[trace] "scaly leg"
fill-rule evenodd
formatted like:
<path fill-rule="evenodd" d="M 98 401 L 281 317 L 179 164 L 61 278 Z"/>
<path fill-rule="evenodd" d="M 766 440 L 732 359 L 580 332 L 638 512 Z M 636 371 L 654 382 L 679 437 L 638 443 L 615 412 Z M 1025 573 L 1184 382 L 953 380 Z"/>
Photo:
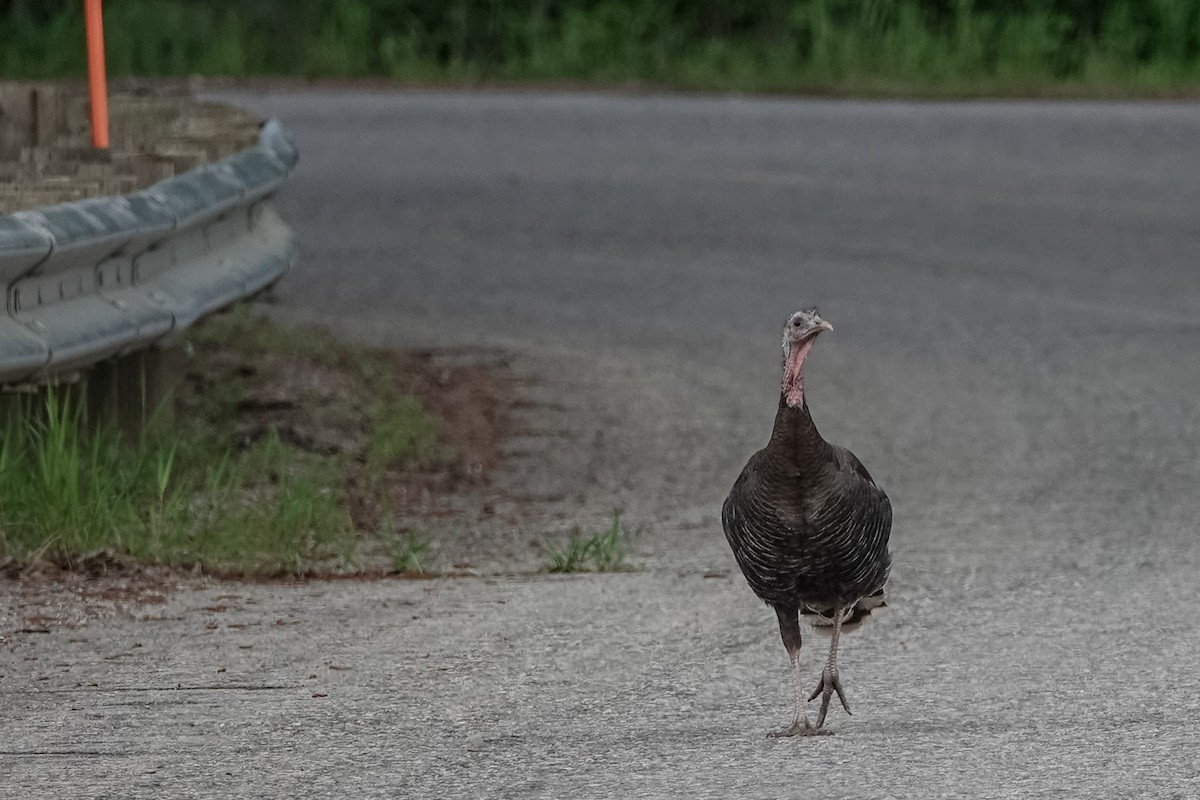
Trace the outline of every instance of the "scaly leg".
<path fill-rule="evenodd" d="M 808 721 L 806 710 L 806 702 L 801 684 L 800 667 L 801 634 L 798 622 L 798 608 L 775 607 L 780 627 L 781 637 L 788 653 L 790 664 L 790 676 L 793 695 L 793 721 L 789 726 L 780 730 L 769 732 L 768 737 L 775 738 L 802 735 L 811 735 L 822 733 Z"/>
<path fill-rule="evenodd" d="M 824 724 L 833 693 L 836 692 L 846 713 L 851 714 L 838 674 L 837 659 L 837 652 L 842 621 L 847 609 L 838 607 L 833 610 L 834 614 L 834 623 L 828 660 L 822 674 L 821 682 L 808 698 L 809 702 L 818 696 L 822 695 L 822 702 L 815 728 L 820 729 Z"/>

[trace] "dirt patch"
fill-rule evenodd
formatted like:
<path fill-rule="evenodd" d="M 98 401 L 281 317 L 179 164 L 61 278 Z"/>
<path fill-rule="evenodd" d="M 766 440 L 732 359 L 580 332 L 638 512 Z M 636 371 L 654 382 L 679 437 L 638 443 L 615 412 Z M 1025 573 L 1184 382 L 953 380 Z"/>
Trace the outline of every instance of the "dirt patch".
<path fill-rule="evenodd" d="M 461 362 L 465 354 L 459 351 L 408 351 L 389 354 L 399 391 L 417 398 L 436 428 L 437 455 L 422 461 L 398 461 L 385 466 L 383 491 L 387 499 L 387 508 L 381 506 L 380 495 L 362 484 L 363 474 L 351 474 L 347 495 L 356 526 L 372 531 L 389 522 L 403 532 L 415 532 L 453 522 L 467 523 L 490 513 L 487 496 L 495 486 L 497 473 L 504 467 L 503 445 L 513 430 L 512 414 L 519 382 L 508 370 L 503 357 L 493 357 L 486 363 Z"/>
<path fill-rule="evenodd" d="M 343 464 L 344 500 L 356 528 L 360 531 L 410 533 L 459 524 L 466 525 L 492 514 L 496 473 L 504 467 L 504 443 L 511 434 L 521 380 L 511 374 L 504 354 L 452 350 L 372 351 L 359 355 L 371 363 L 352 365 L 323 353 L 242 352 L 236 349 L 204 348 L 197 353 L 183 386 L 178 406 L 187 414 L 200 409 L 222 392 L 237 392 L 233 415 L 227 423 L 236 446 L 248 447 L 273 431 L 282 441 L 315 455 L 339 457 Z M 409 403 L 415 397 L 422 419 L 413 422 L 411 453 L 372 464 L 372 427 L 379 403 Z M 381 380 L 397 394 L 390 399 L 378 397 Z M 379 564 L 362 564 L 364 570 L 378 570 Z M 428 443 L 420 431 L 430 424 Z M 372 374 L 382 368 L 387 375 Z"/>
<path fill-rule="evenodd" d="M 162 567 L 141 567 L 128 562 L 113 562 L 112 568 L 101 571 L 83 570 L 63 570 L 47 563 L 19 571 L 11 570 L 0 579 L 8 598 L 0 606 L 0 638 L 11 636 L 29 636 L 59 630 L 74 630 L 84 627 L 92 620 L 116 616 L 139 618 L 152 613 L 154 608 L 164 603 L 168 592 L 201 583 L 201 577 Z"/>

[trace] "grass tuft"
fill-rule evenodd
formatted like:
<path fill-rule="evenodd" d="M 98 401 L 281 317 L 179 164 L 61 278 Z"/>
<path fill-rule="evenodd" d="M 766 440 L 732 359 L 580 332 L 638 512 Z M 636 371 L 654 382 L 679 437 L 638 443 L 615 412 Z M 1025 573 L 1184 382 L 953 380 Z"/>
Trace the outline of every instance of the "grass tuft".
<path fill-rule="evenodd" d="M 571 537 L 564 546 L 560 547 L 549 541 L 544 543 L 544 550 L 550 561 L 549 572 L 554 573 L 571 573 L 587 571 L 587 564 L 590 558 L 592 544 L 591 539 L 586 539 L 577 534 Z"/>
<path fill-rule="evenodd" d="M 630 552 L 620 521 L 620 513 L 614 510 L 611 524 L 607 530 L 584 537 L 577 533 L 571 536 L 563 546 L 548 541 L 543 544 L 544 551 L 549 560 L 548 571 L 552 573 L 572 573 L 588 571 L 607 572 L 620 571 L 628 568 L 626 560 Z"/>
<path fill-rule="evenodd" d="M 392 567 L 395 572 L 402 574 L 423 574 L 427 572 L 427 563 L 432 545 L 431 541 L 414 533 L 398 534 L 392 546 Z"/>

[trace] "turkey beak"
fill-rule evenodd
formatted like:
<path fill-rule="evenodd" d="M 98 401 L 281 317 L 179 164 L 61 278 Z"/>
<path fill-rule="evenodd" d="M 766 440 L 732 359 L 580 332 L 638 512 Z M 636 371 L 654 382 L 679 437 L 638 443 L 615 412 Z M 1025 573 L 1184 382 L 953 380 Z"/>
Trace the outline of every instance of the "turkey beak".
<path fill-rule="evenodd" d="M 819 317 L 815 317 L 812 325 L 806 333 L 805 338 L 810 338 L 814 337 L 823 331 L 832 331 L 833 327 L 830 323 Z"/>

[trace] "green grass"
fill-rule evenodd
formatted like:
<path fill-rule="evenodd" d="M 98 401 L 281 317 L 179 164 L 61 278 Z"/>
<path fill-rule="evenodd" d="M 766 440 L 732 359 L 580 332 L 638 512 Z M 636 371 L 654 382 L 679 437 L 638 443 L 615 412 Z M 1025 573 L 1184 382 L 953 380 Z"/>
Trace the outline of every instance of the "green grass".
<path fill-rule="evenodd" d="M 368 474 L 379 477 L 388 465 L 395 463 L 410 463 L 434 460 L 440 452 L 434 428 L 417 398 L 404 395 L 396 395 L 380 401 L 375 406 L 373 416 L 374 423 L 371 429 L 366 448 L 366 461 Z"/>
<path fill-rule="evenodd" d="M 303 452 L 281 442 L 274 430 L 242 453 L 208 452 L 210 462 L 180 483 L 183 490 L 174 496 L 177 506 L 187 505 L 184 518 L 168 519 L 175 524 L 164 526 L 150 549 L 128 547 L 128 552 L 140 560 L 177 564 L 195 564 L 253 574 L 297 574 L 309 571 L 339 571 L 353 564 L 357 538 L 348 513 L 341 502 L 341 469 L 335 461 Z"/>
<path fill-rule="evenodd" d="M 42 405 L 10 415 L 0 445 L 0 484 L 3 488 L 3 508 L 0 512 L 0 552 L 22 563 L 43 560 L 69 567 L 101 554 L 123 554 L 140 561 L 251 574 L 296 573 L 324 566 L 346 567 L 352 560 L 356 536 L 340 503 L 336 467 L 306 457 L 270 434 L 244 452 L 213 447 L 199 426 L 157 426 L 152 423 L 140 445 L 132 445 L 113 429 L 87 430 L 69 396 L 52 389 L 29 401 Z"/>
<path fill-rule="evenodd" d="M 263 575 L 345 571 L 354 567 L 359 538 L 346 504 L 346 474 L 355 470 L 377 486 L 391 463 L 434 458 L 438 451 L 433 426 L 414 399 L 396 391 L 384 356 L 338 342 L 326 334 L 288 331 L 244 312 L 237 312 L 195 330 L 193 341 L 197 348 L 236 349 L 242 360 L 279 352 L 335 364 L 367 382 L 373 402 L 367 418 L 366 459 L 308 451 L 284 442 L 274 428 L 242 447 L 231 435 L 245 388 L 235 380 L 215 380 L 199 402 L 182 403 L 171 424 L 151 419 L 136 445 L 112 428 L 84 423 L 76 393 L 51 388 L 11 403 L 0 431 L 0 555 L 22 563 L 47 561 L 70 567 L 100 555 L 122 555 L 147 563 L 201 567 L 214 572 Z M 402 563 L 412 566 L 427 549 L 414 539 Z"/>
<path fill-rule="evenodd" d="M 125 0 L 105 5 L 109 75 L 272 75 L 348 77 L 383 76 L 403 81 L 567 81 L 652 84 L 704 89 L 845 92 L 877 94 L 1180 92 L 1200 87 L 1200 5 L 1192 0 L 781 0 L 698 4 L 647 0 L 229 0 Z M 73 0 L 11 0 L 0 3 L 0 75 L 7 77 L 57 77 L 83 75 L 81 4 Z"/>
<path fill-rule="evenodd" d="M 423 574 L 428 572 L 428 564 L 432 543 L 429 539 L 414 533 L 396 534 L 391 549 L 391 566 L 394 571 L 401 574 Z"/>
<path fill-rule="evenodd" d="M 549 560 L 548 571 L 552 573 L 572 573 L 588 571 L 611 572 L 627 569 L 626 560 L 630 552 L 620 520 L 619 512 L 613 512 L 611 524 L 607 530 L 586 536 L 575 533 L 561 546 L 547 540 L 542 547 Z"/>

